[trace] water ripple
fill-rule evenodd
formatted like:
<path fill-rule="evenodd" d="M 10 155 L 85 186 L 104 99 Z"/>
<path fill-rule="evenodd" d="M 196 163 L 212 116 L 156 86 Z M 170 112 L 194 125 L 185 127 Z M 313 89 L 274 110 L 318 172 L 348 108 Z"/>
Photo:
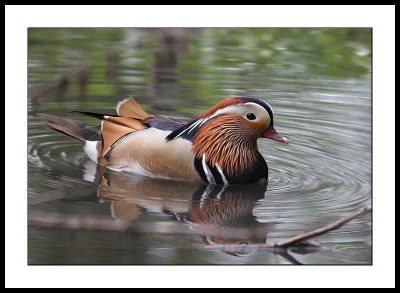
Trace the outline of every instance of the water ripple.
<path fill-rule="evenodd" d="M 371 198 L 371 125 L 370 106 L 362 99 L 349 100 L 337 98 L 327 106 L 325 96 L 314 94 L 314 102 L 309 95 L 305 99 L 293 106 L 293 102 L 282 95 L 274 103 L 279 120 L 276 124 L 276 129 L 289 138 L 289 145 L 283 145 L 268 141 L 260 141 L 259 146 L 270 167 L 270 178 L 266 201 L 258 207 L 258 214 L 262 217 L 278 217 L 294 223 L 304 220 L 306 210 L 311 221 L 322 222 L 329 219 L 333 216 L 338 217 L 359 207 L 369 205 Z M 322 106 L 315 107 L 316 100 L 322 102 Z M 366 109 L 360 111 L 359 103 Z M 369 218 L 364 218 L 363 223 L 369 222 Z"/>

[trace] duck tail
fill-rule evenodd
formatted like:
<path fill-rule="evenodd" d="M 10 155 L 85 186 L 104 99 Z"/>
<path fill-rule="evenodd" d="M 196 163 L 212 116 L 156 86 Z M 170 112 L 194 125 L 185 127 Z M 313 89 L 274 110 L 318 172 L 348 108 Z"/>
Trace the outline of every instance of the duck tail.
<path fill-rule="evenodd" d="M 61 118 L 56 116 L 44 113 L 37 113 L 37 115 L 47 120 L 49 127 L 54 130 L 62 133 L 82 141 L 101 141 L 100 129 L 99 127 L 91 126 L 81 122 L 65 118 Z"/>

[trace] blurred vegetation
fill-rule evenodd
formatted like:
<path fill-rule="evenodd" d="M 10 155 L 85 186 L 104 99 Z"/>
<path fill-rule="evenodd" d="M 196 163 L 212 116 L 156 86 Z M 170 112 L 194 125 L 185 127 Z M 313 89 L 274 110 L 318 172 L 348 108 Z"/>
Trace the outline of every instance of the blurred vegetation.
<path fill-rule="evenodd" d="M 304 67 L 305 71 L 313 74 L 334 75 L 342 77 L 363 74 L 368 72 L 371 52 L 371 29 L 351 29 L 347 28 L 325 29 L 290 28 L 243 28 L 239 29 L 212 29 L 205 32 L 206 37 L 200 41 L 207 40 L 213 49 L 219 52 L 219 58 L 213 60 L 213 66 L 226 66 L 227 62 L 245 70 L 247 64 L 254 64 L 258 69 L 279 63 L 288 70 L 300 65 Z M 202 47 L 198 45 L 194 48 Z"/>
<path fill-rule="evenodd" d="M 189 110 L 184 107 L 189 103 L 197 104 L 201 101 L 208 103 L 215 102 L 215 99 L 225 97 L 227 93 L 246 92 L 249 88 L 265 90 L 283 90 L 291 86 L 299 87 L 310 79 L 344 79 L 359 78 L 371 72 L 371 29 L 367 28 L 149 28 L 145 29 L 123 28 L 30 28 L 28 32 L 28 86 L 30 99 L 34 105 L 39 101 L 63 101 L 73 99 L 97 101 L 101 98 L 110 98 L 110 109 L 121 96 L 133 95 L 157 109 L 172 109 L 184 112 Z"/>

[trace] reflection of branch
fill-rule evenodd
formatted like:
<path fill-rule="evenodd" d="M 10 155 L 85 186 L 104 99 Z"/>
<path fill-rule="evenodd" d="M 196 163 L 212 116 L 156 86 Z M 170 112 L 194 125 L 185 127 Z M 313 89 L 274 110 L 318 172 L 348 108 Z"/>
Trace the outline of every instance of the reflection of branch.
<path fill-rule="evenodd" d="M 28 224 L 33 227 L 54 228 L 79 229 L 88 230 L 114 231 L 118 232 L 145 233 L 179 234 L 189 234 L 184 224 L 176 225 L 176 223 L 156 222 L 152 223 L 148 223 L 137 221 L 133 223 L 126 221 L 116 220 L 104 217 L 94 216 L 69 215 L 54 213 L 33 213 L 28 216 Z"/>
<path fill-rule="evenodd" d="M 278 254 L 282 254 L 287 252 L 287 247 L 280 247 L 273 244 L 254 244 L 239 243 L 235 244 L 209 244 L 204 248 L 219 250 L 223 250 L 229 252 L 234 252 L 242 254 L 248 254 L 255 251 L 269 252 Z M 318 244 L 310 242 L 303 243 L 293 244 L 293 247 L 299 247 L 304 253 L 308 253 L 315 252 L 321 250 L 321 248 Z"/>
<path fill-rule="evenodd" d="M 340 227 L 351 220 L 359 216 L 367 213 L 371 211 L 371 207 L 364 207 L 346 216 L 341 219 L 331 223 L 327 225 L 305 233 L 293 237 L 289 239 L 275 244 L 276 247 L 286 247 L 295 245 L 302 242 L 306 240 L 320 235 Z"/>
<path fill-rule="evenodd" d="M 48 202 L 61 199 L 65 197 L 65 192 L 61 189 L 57 190 L 51 190 L 44 193 L 42 193 L 40 197 L 32 197 L 28 198 L 28 204 L 30 205 L 34 205 Z"/>
<path fill-rule="evenodd" d="M 359 216 L 367 213 L 371 211 L 371 207 L 364 207 L 346 216 L 341 219 L 331 223 L 327 225 L 316 229 L 293 237 L 284 241 L 273 244 L 221 244 L 209 245 L 208 248 L 215 249 L 221 249 L 229 251 L 235 251 L 239 250 L 254 251 L 254 250 L 261 251 L 268 251 L 277 253 L 281 253 L 283 249 L 290 247 L 298 247 L 304 249 L 304 251 L 310 251 L 314 250 L 319 249 L 319 246 L 314 243 L 307 242 L 306 240 L 326 233 L 332 230 L 336 229 L 340 227 L 351 220 Z"/>
<path fill-rule="evenodd" d="M 292 264 L 297 265 L 302 265 L 304 264 L 300 262 L 286 250 L 285 252 L 279 253 L 277 254 Z"/>
<path fill-rule="evenodd" d="M 35 212 L 29 214 L 28 219 L 29 226 L 47 228 L 62 228 L 76 230 L 76 229 L 89 230 L 112 231 L 120 232 L 137 233 L 172 234 L 188 234 L 197 235 L 202 233 L 195 229 L 188 229 L 187 223 L 179 222 L 173 222 L 157 221 L 147 222 L 136 220 L 133 222 L 125 220 L 118 220 L 102 216 L 88 216 L 68 214 Z M 248 239 L 258 231 L 257 228 L 250 233 L 247 228 L 238 228 L 234 229 L 229 227 L 227 229 L 220 227 L 214 234 L 209 232 L 214 232 L 212 227 L 205 226 L 211 229 L 210 231 L 206 230 L 206 234 L 210 236 L 227 237 L 234 233 L 236 237 L 243 239 Z"/>
<path fill-rule="evenodd" d="M 101 217 L 84 216 L 76 215 L 69 215 L 46 213 L 36 213 L 28 215 L 28 222 L 30 226 L 53 228 L 82 229 L 90 229 L 108 231 L 116 231 L 136 233 L 178 234 L 197 234 L 196 232 L 189 229 L 183 224 L 160 222 L 152 223 L 138 222 L 116 221 L 112 219 Z M 284 241 L 273 244 L 216 244 L 206 245 L 210 249 L 221 249 L 226 251 L 230 251 L 244 253 L 248 253 L 254 251 L 267 251 L 281 254 L 285 252 L 286 248 L 293 247 L 301 249 L 305 252 L 311 252 L 320 249 L 319 245 L 314 244 L 306 241 L 305 240 L 321 235 L 338 228 L 353 219 L 359 216 L 367 213 L 371 211 L 371 207 L 364 207 L 346 216 L 341 219 L 319 228 L 293 237 Z"/>

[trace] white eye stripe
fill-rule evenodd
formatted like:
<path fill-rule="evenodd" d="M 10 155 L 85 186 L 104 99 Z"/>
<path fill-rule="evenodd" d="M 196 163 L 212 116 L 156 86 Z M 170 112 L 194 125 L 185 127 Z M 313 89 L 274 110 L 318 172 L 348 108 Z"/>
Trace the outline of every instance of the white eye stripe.
<path fill-rule="evenodd" d="M 270 109 L 273 115 L 274 115 L 274 112 L 272 107 L 269 103 L 264 100 L 263 100 L 259 99 L 266 104 Z"/>
<path fill-rule="evenodd" d="M 263 110 L 268 113 L 268 112 L 265 108 L 258 104 L 253 102 L 249 102 L 244 104 L 245 105 L 250 105 L 255 106 L 262 109 Z M 272 114 L 273 112 L 272 107 L 267 103 L 268 102 L 262 101 L 264 102 L 268 105 L 271 110 Z"/>
<path fill-rule="evenodd" d="M 214 114 L 209 117 L 210 119 L 216 117 L 220 115 L 233 113 L 237 111 L 235 111 L 235 106 L 238 106 L 236 105 L 234 106 L 228 106 L 222 109 L 217 110 Z"/>
<path fill-rule="evenodd" d="M 233 114 L 244 115 L 248 113 L 249 111 L 255 113 L 253 112 L 265 113 L 269 115 L 265 108 L 258 104 L 253 102 L 246 102 L 248 103 L 241 104 L 237 104 L 225 107 L 225 108 L 217 110 L 214 114 L 209 117 L 210 118 L 225 114 Z"/>
<path fill-rule="evenodd" d="M 253 113 L 256 117 L 256 121 L 259 119 L 264 119 L 263 117 L 268 120 L 269 122 L 272 118 L 267 110 L 262 106 L 254 102 L 246 102 L 248 103 L 241 104 L 237 104 L 225 107 L 225 108 L 217 110 L 215 113 L 208 118 L 209 119 L 222 115 L 227 114 L 236 114 L 245 117 L 247 113 Z"/>

